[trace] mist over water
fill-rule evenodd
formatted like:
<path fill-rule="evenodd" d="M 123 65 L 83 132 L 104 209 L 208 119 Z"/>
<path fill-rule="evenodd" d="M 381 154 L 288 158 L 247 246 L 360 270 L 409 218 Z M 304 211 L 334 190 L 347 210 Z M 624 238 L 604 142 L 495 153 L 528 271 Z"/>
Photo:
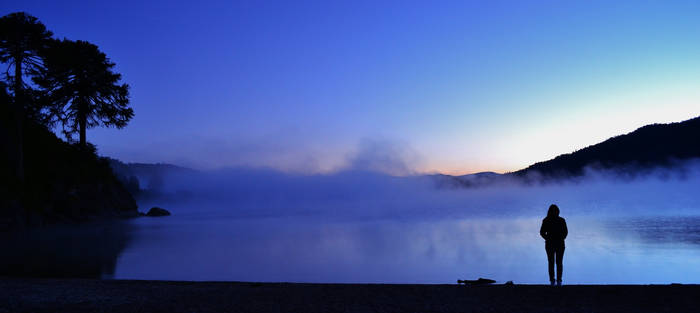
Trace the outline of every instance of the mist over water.
<path fill-rule="evenodd" d="M 144 218 L 131 221 L 132 241 L 117 260 L 114 278 L 318 282 L 437 283 L 452 283 L 459 279 L 492 278 L 501 282 L 512 280 L 518 283 L 547 283 L 545 244 L 539 236 L 539 226 L 549 204 L 557 203 L 570 229 L 564 260 L 564 283 L 691 283 L 700 280 L 700 201 L 697 196 L 700 168 L 696 162 L 687 162 L 675 167 L 648 172 L 641 177 L 617 176 L 610 172 L 589 172 L 586 178 L 557 183 L 523 184 L 509 180 L 478 188 L 439 188 L 435 176 L 393 176 L 377 172 L 375 167 L 353 168 L 331 174 L 305 175 L 284 173 L 272 170 L 244 168 L 174 174 L 163 176 L 162 197 L 139 203 L 142 209 L 155 205 L 165 206 L 174 215 L 157 219 Z"/>

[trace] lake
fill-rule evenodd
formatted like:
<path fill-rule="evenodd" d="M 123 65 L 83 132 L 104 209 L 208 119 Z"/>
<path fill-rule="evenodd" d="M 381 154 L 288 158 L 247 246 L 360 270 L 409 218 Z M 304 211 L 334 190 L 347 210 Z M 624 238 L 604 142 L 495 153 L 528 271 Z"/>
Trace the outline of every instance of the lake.
<path fill-rule="evenodd" d="M 491 278 L 501 283 L 508 281 L 524 284 L 548 284 L 546 257 L 539 227 L 550 203 L 558 204 L 569 228 L 564 259 L 564 284 L 645 284 L 698 283 L 700 279 L 700 198 L 696 195 L 700 181 L 695 174 L 676 178 L 664 176 L 635 180 L 594 180 L 544 185 L 507 184 L 485 188 L 437 188 L 430 179 L 413 177 L 403 178 L 364 173 L 302 176 L 267 172 L 227 173 L 217 172 L 185 177 L 168 177 L 162 195 L 139 201 L 141 211 L 155 204 L 172 211 L 173 216 L 154 218 L 144 217 L 112 223 L 39 229 L 1 238 L 4 275 L 82 277 L 170 280 L 343 283 L 454 283 L 459 279 Z"/>
<path fill-rule="evenodd" d="M 491 278 L 501 282 L 512 280 L 518 283 L 546 283 L 548 279 L 543 241 L 538 234 L 540 220 L 535 218 L 501 219 L 482 219 L 421 222 L 373 221 L 359 222 L 333 222 L 294 218 L 276 219 L 223 220 L 203 217 L 185 219 L 173 217 L 168 219 L 141 219 L 133 222 L 133 240 L 118 258 L 114 278 L 126 279 L 260 281 L 267 282 L 411 283 L 452 283 L 459 279 Z M 564 282 L 574 284 L 600 284 L 697 283 L 700 276 L 700 217 L 645 217 L 626 220 L 610 220 L 598 221 L 588 218 L 568 218 L 570 232 L 564 257 Z"/>

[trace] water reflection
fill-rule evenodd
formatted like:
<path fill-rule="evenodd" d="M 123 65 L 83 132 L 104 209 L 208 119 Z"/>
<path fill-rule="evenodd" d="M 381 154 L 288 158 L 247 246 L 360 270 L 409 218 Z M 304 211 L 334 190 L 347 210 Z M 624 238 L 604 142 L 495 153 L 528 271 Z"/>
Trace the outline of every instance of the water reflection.
<path fill-rule="evenodd" d="M 70 277 L 93 278 L 108 278 L 113 277 L 118 256 L 130 242 L 130 224 L 124 221 L 113 221 L 102 223 L 82 224 L 49 226 L 2 233 L 0 240 L 0 250 L 3 254 L 0 258 L 0 275 L 5 276 L 38 277 Z"/>
<path fill-rule="evenodd" d="M 609 221 L 607 225 L 609 229 L 624 233 L 636 233 L 641 241 L 653 244 L 661 244 L 668 245 L 685 244 L 700 245 L 700 217 L 694 216 L 658 216 L 654 217 L 646 217 L 642 218 L 636 217 L 627 219 L 623 221 L 619 220 Z"/>
<path fill-rule="evenodd" d="M 327 220 L 310 217 L 228 219 L 184 214 L 163 219 L 140 219 L 132 221 L 133 240 L 119 258 L 114 277 L 145 279 L 322 282 L 429 283 L 454 283 L 457 279 L 487 277 L 502 281 L 513 280 L 519 283 L 547 283 L 546 257 L 543 242 L 538 233 L 541 218 L 468 218 L 453 220 L 409 221 L 383 220 L 349 221 Z M 700 231 L 700 217 L 656 218 L 611 218 L 603 220 L 566 215 L 570 230 L 564 262 L 564 283 L 696 283 L 700 277 L 700 248 L 697 244 Z"/>

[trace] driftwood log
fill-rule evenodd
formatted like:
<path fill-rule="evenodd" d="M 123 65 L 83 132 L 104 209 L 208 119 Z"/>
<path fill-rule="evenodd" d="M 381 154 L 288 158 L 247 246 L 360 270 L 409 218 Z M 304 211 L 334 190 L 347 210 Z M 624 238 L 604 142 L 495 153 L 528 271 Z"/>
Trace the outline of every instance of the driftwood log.
<path fill-rule="evenodd" d="M 483 285 L 487 285 L 495 283 L 495 280 L 483 278 L 480 278 L 476 280 L 458 280 L 457 283 L 472 286 Z"/>

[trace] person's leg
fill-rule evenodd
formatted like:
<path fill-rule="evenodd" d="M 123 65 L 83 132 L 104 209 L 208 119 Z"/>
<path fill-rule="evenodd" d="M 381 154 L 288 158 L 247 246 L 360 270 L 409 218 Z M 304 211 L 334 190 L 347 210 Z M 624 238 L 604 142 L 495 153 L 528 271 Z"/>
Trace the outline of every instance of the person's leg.
<path fill-rule="evenodd" d="M 560 247 L 556 252 L 556 256 L 557 276 L 557 282 L 561 282 L 562 281 L 563 267 L 563 257 L 565 248 L 564 247 Z"/>
<path fill-rule="evenodd" d="M 548 262 L 548 272 L 551 285 L 552 284 L 554 284 L 554 276 L 555 250 L 548 246 L 546 246 L 546 251 Z"/>

